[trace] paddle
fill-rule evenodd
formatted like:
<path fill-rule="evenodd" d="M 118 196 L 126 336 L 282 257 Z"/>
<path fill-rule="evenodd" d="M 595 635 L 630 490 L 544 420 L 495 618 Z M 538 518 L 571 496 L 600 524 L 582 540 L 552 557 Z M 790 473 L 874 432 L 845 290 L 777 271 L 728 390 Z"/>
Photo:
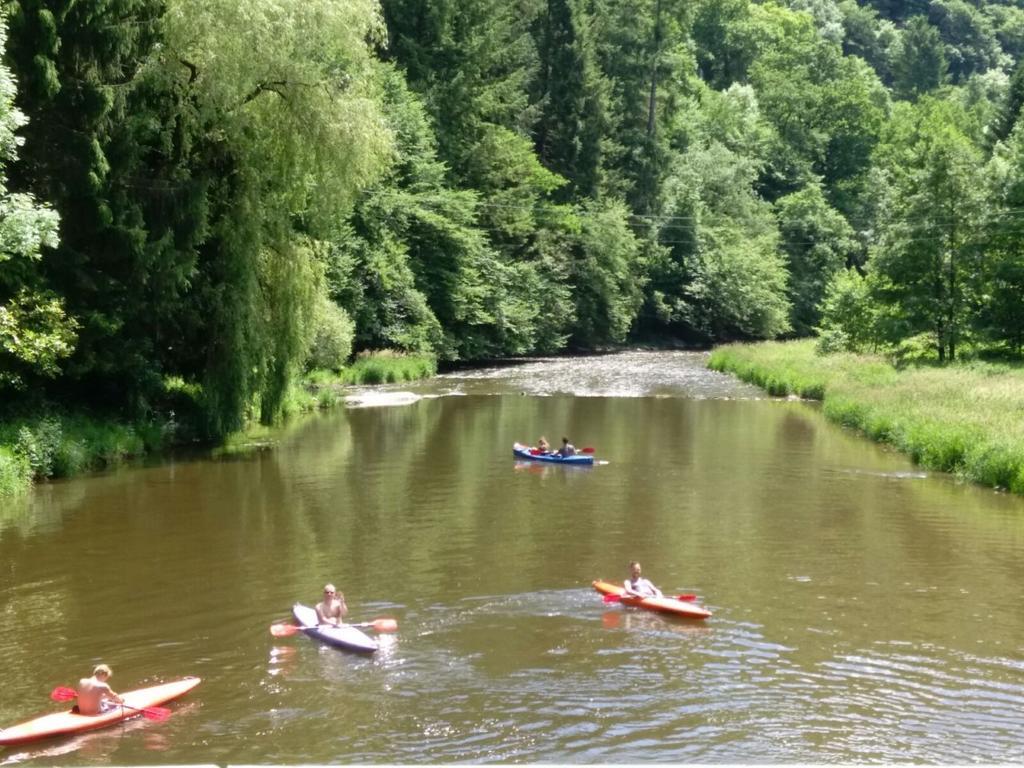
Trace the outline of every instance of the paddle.
<path fill-rule="evenodd" d="M 119 704 L 122 708 L 140 712 L 148 719 L 159 721 L 165 720 L 173 713 L 170 709 L 162 707 L 153 707 L 141 708 L 135 707 L 125 704 Z M 78 693 L 75 689 L 59 686 L 50 693 L 50 699 L 57 701 L 69 701 L 78 697 Z"/>
<path fill-rule="evenodd" d="M 685 593 L 669 598 L 682 601 L 693 602 L 697 600 L 697 594 Z M 622 598 L 622 595 L 614 594 L 607 594 L 603 596 L 603 601 L 606 603 L 610 603 L 621 602 Z"/>
<path fill-rule="evenodd" d="M 595 448 L 587 446 L 583 448 L 578 451 L 580 453 L 587 454 L 591 454 L 595 453 Z M 542 455 L 546 453 L 537 448 L 530 448 L 528 452 L 532 455 Z"/>
<path fill-rule="evenodd" d="M 398 628 L 396 620 L 389 618 L 380 618 L 371 622 L 340 625 L 361 628 L 370 627 L 379 632 L 396 632 Z M 270 627 L 271 634 L 276 637 L 290 637 L 312 627 L 303 627 L 292 624 L 272 624 Z M 323 626 L 332 626 L 330 625 L 320 625 Z"/>

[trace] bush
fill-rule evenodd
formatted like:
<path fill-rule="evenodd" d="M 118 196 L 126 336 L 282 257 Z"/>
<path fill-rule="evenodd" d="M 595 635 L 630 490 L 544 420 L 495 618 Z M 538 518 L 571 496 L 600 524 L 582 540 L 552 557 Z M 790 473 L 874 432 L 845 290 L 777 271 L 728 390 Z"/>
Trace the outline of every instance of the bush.
<path fill-rule="evenodd" d="M 5 447 L 0 446 L 0 497 L 13 495 L 25 492 L 31 486 L 32 478 L 32 470 L 26 458 Z"/>
<path fill-rule="evenodd" d="M 354 334 L 354 323 L 345 311 L 331 300 L 324 298 L 317 310 L 317 327 L 307 362 L 307 369 L 327 369 L 337 371 L 342 369 L 351 353 Z"/>

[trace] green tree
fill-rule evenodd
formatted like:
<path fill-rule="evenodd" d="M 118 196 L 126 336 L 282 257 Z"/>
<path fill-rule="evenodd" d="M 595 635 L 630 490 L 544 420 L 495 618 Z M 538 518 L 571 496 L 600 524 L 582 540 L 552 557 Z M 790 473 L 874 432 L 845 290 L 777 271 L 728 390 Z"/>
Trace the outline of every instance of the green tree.
<path fill-rule="evenodd" d="M 571 257 L 572 265 L 569 277 L 573 288 L 575 311 L 572 339 L 577 345 L 588 348 L 624 342 L 636 318 L 643 299 L 642 282 L 636 278 L 640 270 L 641 243 L 630 228 L 628 212 L 621 203 L 602 205 L 593 204 L 581 210 L 578 243 Z"/>
<path fill-rule="evenodd" d="M 1018 354 L 1024 345 L 1024 224 L 1019 213 L 1024 209 L 1024 129 L 1019 124 L 1006 140 L 997 144 L 986 170 L 993 209 L 985 249 L 984 266 L 986 278 L 986 292 L 980 304 L 978 325 L 985 338 L 996 343 L 1005 343 Z"/>
<path fill-rule="evenodd" d="M 790 277 L 788 295 L 792 306 L 791 323 L 794 332 L 799 335 L 809 335 L 820 322 L 820 304 L 824 296 L 826 286 L 835 274 L 846 266 L 856 249 L 852 228 L 838 211 L 829 206 L 819 185 L 812 185 L 782 198 L 775 203 L 782 248 L 787 257 Z"/>
<path fill-rule="evenodd" d="M 939 31 L 923 16 L 915 16 L 908 21 L 894 50 L 892 63 L 894 91 L 901 98 L 913 100 L 941 86 L 948 78 L 948 64 L 944 46 Z"/>
<path fill-rule="evenodd" d="M 928 20 L 939 32 L 946 46 L 945 52 L 949 73 L 953 82 L 960 82 L 972 74 L 982 72 L 1001 65 L 1004 58 L 994 30 L 985 15 L 978 9 L 963 0 L 932 0 L 929 9 Z"/>
<path fill-rule="evenodd" d="M 916 106 L 900 105 L 879 154 L 879 163 L 892 177 L 887 218 L 881 223 L 881 235 L 868 268 L 878 277 L 877 298 L 895 308 L 900 322 L 893 333 L 903 338 L 919 333 L 930 333 L 939 361 L 954 360 L 959 344 L 969 330 L 973 305 L 980 293 L 980 261 L 978 245 L 983 209 L 983 184 L 980 151 L 958 127 L 967 121 L 961 107 L 925 96 Z"/>
<path fill-rule="evenodd" d="M 826 286 L 820 307 L 821 321 L 819 329 L 819 349 L 824 352 L 852 351 L 857 352 L 874 347 L 877 340 L 877 322 L 878 308 L 874 300 L 870 279 L 863 276 L 855 269 L 841 269 L 833 274 Z"/>
<path fill-rule="evenodd" d="M 277 417 L 286 386 L 302 367 L 312 342 L 317 308 L 325 290 L 322 242 L 337 236 L 359 188 L 375 179 L 391 147 L 390 134 L 382 125 L 371 46 L 385 31 L 373 0 L 338 3 L 327 0 L 171 0 L 164 21 L 165 43 L 161 59 L 166 76 L 186 92 L 197 130 L 191 136 L 190 165 L 208 186 L 209 234 L 200 247 L 182 335 L 181 368 L 202 383 L 211 432 L 219 434 L 239 427 L 250 413 L 267 422 Z"/>
<path fill-rule="evenodd" d="M 61 299 L 47 287 L 37 269 L 38 264 L 43 258 L 43 249 L 57 247 L 59 217 L 49 206 L 39 204 L 30 194 L 8 191 L 6 167 L 17 159 L 18 129 L 26 124 L 25 116 L 15 106 L 16 85 L 8 67 L 0 63 L 0 268 L 0 389 L 25 387 L 27 378 L 57 375 L 59 361 L 71 354 L 76 337 L 77 322 L 66 315 Z M 7 47 L 6 18 L 0 15 L 0 57 Z"/>
<path fill-rule="evenodd" d="M 18 163 L 12 170 L 12 186 L 50 201 L 61 214 L 63 233 L 59 247 L 38 267 L 81 324 L 76 350 L 65 369 L 72 384 L 62 389 L 117 407 L 144 408 L 148 397 L 160 388 L 159 368 L 167 340 L 158 339 L 160 329 L 172 325 L 179 294 L 186 289 L 195 256 L 189 248 L 202 226 L 197 209 L 198 190 L 183 182 L 180 158 L 173 147 L 176 129 L 174 97 L 158 79 L 148 78 L 146 68 L 157 40 L 162 3 L 155 0 L 11 0 L 11 45 L 7 55 L 22 87 L 18 101 L 32 122 Z"/>
<path fill-rule="evenodd" d="M 560 194 L 564 202 L 579 197 L 598 199 L 604 188 L 604 167 L 609 121 L 608 110 L 609 84 L 598 68 L 592 30 L 594 23 L 583 0 L 548 0 L 546 13 L 539 19 L 538 46 L 540 57 L 538 84 L 541 113 L 534 131 L 537 154 L 546 167 L 569 181 Z"/>
<path fill-rule="evenodd" d="M 843 50 L 846 55 L 859 57 L 869 63 L 881 80 L 886 83 L 891 83 L 891 59 L 893 48 L 899 34 L 894 22 L 879 18 L 877 10 L 868 5 L 863 5 L 854 0 L 840 0 L 839 7 L 843 17 L 844 36 L 843 41 Z"/>

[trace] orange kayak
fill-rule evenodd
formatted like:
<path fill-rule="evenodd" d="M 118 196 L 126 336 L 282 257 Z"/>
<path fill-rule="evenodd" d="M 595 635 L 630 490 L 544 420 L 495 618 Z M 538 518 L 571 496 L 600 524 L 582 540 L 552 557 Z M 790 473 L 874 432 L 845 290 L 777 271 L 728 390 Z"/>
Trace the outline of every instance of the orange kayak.
<path fill-rule="evenodd" d="M 604 595 L 614 595 L 621 596 L 621 601 L 623 605 L 639 607 L 644 609 L 672 614 L 683 617 L 697 619 L 704 619 L 712 616 L 711 612 L 702 607 L 690 602 L 667 597 L 657 598 L 638 598 L 634 596 L 625 596 L 625 589 L 621 586 L 596 579 L 592 584 L 596 591 Z"/>
<path fill-rule="evenodd" d="M 0 729 L 0 745 L 14 745 L 54 736 L 71 734 L 107 726 L 142 714 L 139 710 L 154 706 L 182 696 L 201 682 L 199 677 L 187 677 L 180 680 L 121 693 L 125 706 L 114 706 L 109 711 L 93 716 L 83 715 L 71 710 L 43 715 L 5 729 Z"/>

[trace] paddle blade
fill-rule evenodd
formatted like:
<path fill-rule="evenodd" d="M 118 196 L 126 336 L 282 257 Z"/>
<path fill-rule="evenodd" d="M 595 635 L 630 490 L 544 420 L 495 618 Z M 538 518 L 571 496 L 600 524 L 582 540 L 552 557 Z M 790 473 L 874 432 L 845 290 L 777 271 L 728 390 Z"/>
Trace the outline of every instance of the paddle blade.
<path fill-rule="evenodd" d="M 159 721 L 163 721 L 169 718 L 172 713 L 172 710 L 162 707 L 149 707 L 141 710 L 143 716 L 150 720 Z"/>
<path fill-rule="evenodd" d="M 371 622 L 372 627 L 378 632 L 397 632 L 398 628 L 397 621 L 391 618 L 381 618 Z"/>
<path fill-rule="evenodd" d="M 289 637 L 301 632 L 301 628 L 295 625 L 287 624 L 272 624 L 270 627 L 270 633 L 275 637 Z"/>
<path fill-rule="evenodd" d="M 621 596 L 617 594 L 607 594 L 603 596 L 603 602 L 607 604 L 621 602 Z"/>
<path fill-rule="evenodd" d="M 591 454 L 595 453 L 595 449 L 592 447 L 587 446 L 589 447 L 584 447 L 580 449 L 580 452 L 586 454 Z"/>
<path fill-rule="evenodd" d="M 76 690 L 68 687 L 58 686 L 50 693 L 50 698 L 55 701 L 67 701 L 75 699 L 78 695 Z"/>
<path fill-rule="evenodd" d="M 678 601 L 695 602 L 697 599 L 697 595 L 692 593 L 685 593 L 685 594 L 676 595 L 675 599 L 680 600 Z"/>

